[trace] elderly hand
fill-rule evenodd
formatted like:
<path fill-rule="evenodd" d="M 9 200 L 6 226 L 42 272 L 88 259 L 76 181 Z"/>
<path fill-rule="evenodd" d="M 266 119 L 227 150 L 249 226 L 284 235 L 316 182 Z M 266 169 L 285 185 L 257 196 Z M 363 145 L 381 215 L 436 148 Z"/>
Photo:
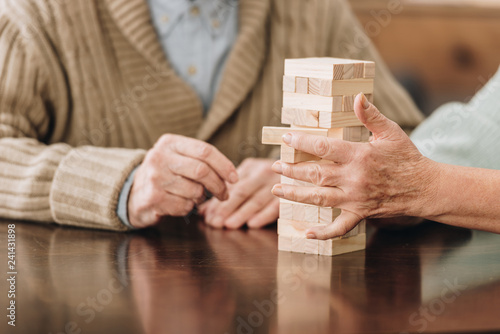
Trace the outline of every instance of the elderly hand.
<path fill-rule="evenodd" d="M 226 200 L 228 196 L 226 182 L 234 183 L 238 181 L 238 176 L 234 165 L 221 153 L 215 147 L 202 141 L 177 135 L 168 134 L 161 137 L 155 145 L 147 154 L 142 164 L 136 172 L 128 203 L 128 211 L 130 223 L 136 228 L 151 226 L 160 221 L 163 216 L 185 216 L 193 209 L 194 205 L 202 203 L 205 199 L 204 192 L 205 188 L 221 201 Z"/>
<path fill-rule="evenodd" d="M 217 199 L 213 199 L 203 204 L 199 209 L 200 214 L 205 215 L 205 222 L 209 225 L 216 228 L 225 228 L 235 229 L 239 228 L 246 223 L 249 228 L 259 228 L 264 226 L 277 220 L 279 213 L 279 200 L 271 194 L 271 190 L 274 184 L 279 183 L 280 177 L 273 172 L 271 168 L 274 160 L 249 158 L 243 161 L 238 170 L 240 181 L 237 183 L 229 186 L 229 199 L 223 203 Z"/>
<path fill-rule="evenodd" d="M 369 143 L 357 143 L 292 132 L 283 136 L 284 141 L 295 149 L 313 154 L 325 160 L 317 162 L 307 162 L 295 164 L 288 164 L 278 161 L 273 166 L 274 171 L 288 177 L 313 183 L 318 187 L 301 187 L 279 184 L 273 188 L 273 194 L 281 198 L 319 206 L 340 208 L 343 212 L 333 223 L 322 227 L 314 227 L 307 231 L 307 238 L 327 239 L 342 236 L 356 226 L 364 218 L 386 218 L 398 216 L 425 216 L 428 207 L 431 213 L 439 170 L 437 163 L 423 156 L 400 127 L 381 114 L 374 105 L 370 104 L 364 95 L 360 93 L 355 100 L 355 111 L 358 118 L 374 135 Z"/>

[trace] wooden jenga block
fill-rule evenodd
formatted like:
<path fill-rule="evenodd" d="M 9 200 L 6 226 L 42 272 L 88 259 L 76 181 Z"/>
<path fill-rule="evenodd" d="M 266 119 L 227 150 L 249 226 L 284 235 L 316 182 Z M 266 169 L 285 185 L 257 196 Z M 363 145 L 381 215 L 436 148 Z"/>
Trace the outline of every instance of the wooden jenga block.
<path fill-rule="evenodd" d="M 365 96 L 370 103 L 373 103 L 374 102 L 373 95 L 374 94 L 365 94 Z"/>
<path fill-rule="evenodd" d="M 322 255 L 332 256 L 361 250 L 365 249 L 366 245 L 366 234 L 359 234 L 353 237 L 345 238 L 337 238 L 329 240 L 319 240 L 319 254 Z M 292 242 L 292 252 L 294 247 Z"/>
<path fill-rule="evenodd" d="M 354 69 L 353 78 L 355 79 L 360 78 L 364 78 L 364 72 L 365 64 L 367 63 L 356 63 L 353 65 Z"/>
<path fill-rule="evenodd" d="M 363 127 L 361 129 L 361 142 L 368 142 L 370 138 L 371 134 L 369 130 L 367 128 Z"/>
<path fill-rule="evenodd" d="M 282 219 L 281 216 L 278 220 L 278 234 L 283 235 L 295 237 L 306 237 L 306 231 L 311 228 L 319 226 L 323 226 L 315 222 L 310 222 Z"/>
<path fill-rule="evenodd" d="M 374 84 L 373 79 L 367 79 L 363 78 L 348 80 L 330 80 L 314 78 L 310 78 L 309 81 L 310 88 L 309 90 L 309 94 L 316 94 L 327 97 L 350 95 L 356 95 L 360 93 L 369 94 L 373 94 L 373 86 Z"/>
<path fill-rule="evenodd" d="M 358 224 L 358 233 L 361 234 L 366 233 L 366 220 L 364 220 Z"/>
<path fill-rule="evenodd" d="M 286 92 L 290 92 L 295 93 L 296 91 L 296 81 L 295 77 L 291 76 L 284 76 L 283 79 L 283 91 Z"/>
<path fill-rule="evenodd" d="M 343 97 L 343 106 L 342 111 L 346 112 L 347 111 L 354 111 L 354 105 L 355 95 L 349 95 Z"/>
<path fill-rule="evenodd" d="M 362 128 L 365 128 L 360 126 L 358 127 L 348 127 L 343 129 L 345 129 L 344 140 L 346 140 L 354 142 L 361 142 L 362 140 Z"/>
<path fill-rule="evenodd" d="M 341 130 L 334 129 L 306 128 L 296 127 L 292 128 L 288 127 L 264 127 L 262 133 L 262 143 L 270 145 L 281 145 L 285 144 L 282 139 L 283 135 L 292 132 L 299 132 L 307 134 L 328 137 L 337 138 L 341 139 L 343 134 Z"/>
<path fill-rule="evenodd" d="M 328 96 L 331 92 L 331 85 L 329 85 L 329 81 L 327 80 L 323 80 L 312 78 L 309 81 L 309 88 L 308 93 L 312 95 L 319 96 Z M 333 101 L 336 102 L 333 106 L 333 110 L 341 111 L 342 105 L 341 107 L 341 102 L 339 98 Z"/>
<path fill-rule="evenodd" d="M 295 185 L 294 179 L 287 177 L 282 175 L 280 178 L 281 180 L 280 179 L 281 184 L 291 185 Z"/>
<path fill-rule="evenodd" d="M 363 126 L 363 123 L 359 120 L 354 112 L 322 112 L 322 110 L 319 114 L 319 128 L 337 128 L 348 127 Z"/>
<path fill-rule="evenodd" d="M 286 59 L 284 71 L 286 75 L 299 77 L 320 78 L 333 80 L 352 79 L 353 77 L 350 73 L 350 65 L 357 64 L 361 66 L 367 63 L 374 63 L 366 61 L 335 58 L 303 58 L 301 59 Z M 354 73 L 359 72 L 359 69 L 354 68 Z"/>
<path fill-rule="evenodd" d="M 310 222 L 314 222 L 319 223 L 319 207 L 315 206 L 305 206 L 304 211 L 305 217 L 304 221 Z"/>
<path fill-rule="evenodd" d="M 282 235 L 278 235 L 278 250 L 285 251 L 292 251 L 292 237 L 290 236 Z"/>
<path fill-rule="evenodd" d="M 283 219 L 285 219 L 292 220 L 293 218 L 292 209 L 293 211 L 293 205 L 288 203 L 281 203 L 280 201 L 279 212 L 279 217 Z"/>
<path fill-rule="evenodd" d="M 302 252 L 308 254 L 319 254 L 319 240 L 311 239 L 305 239 L 304 246 Z M 296 250 L 292 249 L 292 252 L 299 252 L 299 250 Z M 292 236 L 292 244 L 294 239 Z"/>
<path fill-rule="evenodd" d="M 342 76 L 338 78 L 333 78 L 336 80 L 346 80 L 353 79 L 354 75 L 354 64 L 345 64 L 341 65 L 336 65 L 334 66 L 343 67 L 343 76 Z"/>
<path fill-rule="evenodd" d="M 317 240 L 312 239 L 308 239 L 304 237 L 292 237 L 292 242 L 291 251 L 293 252 L 311 254 L 319 254 L 319 241 Z"/>
<path fill-rule="evenodd" d="M 292 207 L 292 218 L 294 221 L 301 222 L 306 222 L 306 206 L 295 204 L 293 204 Z"/>
<path fill-rule="evenodd" d="M 308 94 L 309 80 L 308 78 L 300 77 L 296 77 L 296 83 L 295 85 L 296 89 L 296 93 L 307 94 Z"/>
<path fill-rule="evenodd" d="M 363 77 L 367 79 L 371 79 L 375 78 L 376 68 L 375 63 L 371 62 L 368 62 L 364 63 L 364 73 Z"/>
<path fill-rule="evenodd" d="M 360 225 L 356 225 L 355 227 L 345 234 L 346 235 L 341 236 L 342 239 L 347 238 L 358 235 L 359 233 L 359 228 L 358 226 Z"/>
<path fill-rule="evenodd" d="M 311 154 L 304 152 L 296 150 L 293 148 L 286 145 L 282 145 L 281 148 L 281 155 L 280 159 L 282 162 L 289 163 L 297 163 L 309 161 L 314 161 L 321 160 L 320 158 Z"/>
<path fill-rule="evenodd" d="M 282 108 L 282 123 L 285 124 L 300 126 L 319 127 L 319 111 L 302 109 L 292 108 Z"/>
<path fill-rule="evenodd" d="M 307 187 L 315 187 L 316 185 L 312 183 L 304 181 L 293 179 L 282 175 L 281 178 L 281 183 L 284 184 L 296 186 Z"/>
<path fill-rule="evenodd" d="M 319 223 L 324 224 L 328 224 L 332 223 L 340 214 L 342 210 L 335 208 L 324 207 L 320 207 L 319 210 Z"/>
<path fill-rule="evenodd" d="M 343 96 L 327 96 L 308 94 L 304 94 L 284 92 L 283 95 L 283 108 L 290 108 L 312 110 L 318 111 L 337 112 L 341 112 L 343 104 Z M 315 79 L 310 79 L 311 81 Z"/>

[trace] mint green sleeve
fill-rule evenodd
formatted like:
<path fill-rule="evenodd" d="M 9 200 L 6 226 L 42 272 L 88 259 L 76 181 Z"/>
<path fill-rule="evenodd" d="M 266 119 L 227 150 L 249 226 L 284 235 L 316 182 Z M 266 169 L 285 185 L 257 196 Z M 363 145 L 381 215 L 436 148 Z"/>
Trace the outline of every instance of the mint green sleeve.
<path fill-rule="evenodd" d="M 500 70 L 492 78 L 472 99 L 469 103 L 449 103 L 439 108 L 412 133 L 411 138 L 422 154 L 432 160 L 455 165 L 493 169 L 500 169 Z"/>

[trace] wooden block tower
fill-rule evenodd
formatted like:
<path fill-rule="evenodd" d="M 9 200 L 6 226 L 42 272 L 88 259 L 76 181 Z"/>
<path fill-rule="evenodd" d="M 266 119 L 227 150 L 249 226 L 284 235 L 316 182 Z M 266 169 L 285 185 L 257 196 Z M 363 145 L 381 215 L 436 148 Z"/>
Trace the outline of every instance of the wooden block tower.
<path fill-rule="evenodd" d="M 370 133 L 357 118 L 354 112 L 354 99 L 361 91 L 372 103 L 373 97 L 373 85 L 375 74 L 375 63 L 371 62 L 336 58 L 306 58 L 302 59 L 285 59 L 285 74 L 283 80 L 283 96 L 282 123 L 291 127 L 263 127 L 262 144 L 281 145 L 281 161 L 288 163 L 297 163 L 321 159 L 308 153 L 298 151 L 284 144 L 281 136 L 291 131 L 357 142 L 369 141 Z M 336 208 L 320 207 L 293 202 L 282 199 L 280 203 L 280 216 L 278 222 L 279 250 L 332 256 L 364 249 L 366 242 L 365 223 L 364 221 L 344 236 L 327 241 L 306 239 L 305 231 L 314 226 L 332 223 L 341 212 Z M 310 183 L 292 179 L 282 176 L 281 183 L 299 186 L 315 186 Z"/>

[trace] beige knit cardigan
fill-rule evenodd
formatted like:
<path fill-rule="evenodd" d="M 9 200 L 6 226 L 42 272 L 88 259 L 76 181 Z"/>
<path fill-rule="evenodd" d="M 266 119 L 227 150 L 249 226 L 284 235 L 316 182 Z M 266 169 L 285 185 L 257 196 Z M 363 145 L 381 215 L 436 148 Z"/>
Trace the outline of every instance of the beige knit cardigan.
<path fill-rule="evenodd" d="M 404 91 L 397 85 L 371 45 L 359 42 L 364 35 L 345 0 L 240 0 L 240 20 L 239 35 L 228 60 L 221 84 L 207 117 L 203 119 L 202 104 L 193 89 L 177 76 L 167 61 L 152 25 L 146 0 L 0 0 L 0 217 L 105 229 L 126 230 L 115 213 L 120 190 L 130 171 L 142 161 L 145 153 L 163 133 L 175 133 L 211 142 L 236 163 L 247 157 L 269 155 L 269 148 L 259 144 L 262 125 L 280 125 L 281 89 L 284 58 L 320 56 L 353 57 L 377 61 L 376 103 L 386 115 L 404 126 L 415 126 L 423 117 Z"/>

